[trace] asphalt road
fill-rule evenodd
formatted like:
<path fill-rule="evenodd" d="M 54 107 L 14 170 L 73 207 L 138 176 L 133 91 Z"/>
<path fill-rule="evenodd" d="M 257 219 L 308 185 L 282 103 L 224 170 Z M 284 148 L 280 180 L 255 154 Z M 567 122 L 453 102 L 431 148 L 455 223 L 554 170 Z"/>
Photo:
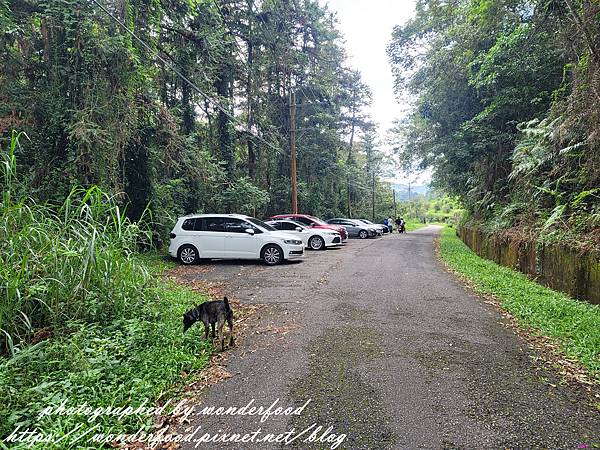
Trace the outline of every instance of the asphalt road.
<path fill-rule="evenodd" d="M 344 248 L 308 253 L 304 261 L 271 268 L 255 263 L 211 262 L 209 268 L 190 272 L 190 279 L 227 282 L 227 292 L 245 302 L 269 305 L 259 310 L 257 324 L 230 356 L 227 368 L 233 377 L 208 389 L 200 396 L 188 430 L 200 428 L 195 436 L 254 433 L 254 442 L 185 444 L 182 448 L 283 448 L 283 443 L 256 442 L 267 434 L 298 433 L 316 424 L 286 447 L 323 449 L 335 447 L 349 449 L 574 449 L 600 442 L 600 411 L 589 404 L 589 398 L 574 386 L 565 385 L 552 373 L 535 365 L 526 343 L 507 327 L 498 311 L 467 291 L 436 259 L 432 242 L 439 229 L 433 226 L 403 235 L 395 235 L 369 240 L 351 240 Z M 241 407 L 247 405 L 267 407 L 279 399 L 277 406 L 297 408 L 311 400 L 298 415 L 213 415 L 199 413 L 203 407 Z M 305 442 L 312 434 L 320 438 L 329 427 L 333 427 L 321 442 Z"/>

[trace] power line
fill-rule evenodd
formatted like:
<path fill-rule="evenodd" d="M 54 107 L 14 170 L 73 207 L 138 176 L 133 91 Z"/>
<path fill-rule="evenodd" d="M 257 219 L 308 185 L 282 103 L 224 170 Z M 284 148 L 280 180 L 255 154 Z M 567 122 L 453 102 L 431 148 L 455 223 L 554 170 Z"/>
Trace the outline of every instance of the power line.
<path fill-rule="evenodd" d="M 220 5 L 219 6 L 218 0 L 213 0 L 213 4 L 215 5 L 220 17 L 221 17 L 224 26 L 228 29 L 229 33 L 232 37 L 234 43 L 239 52 L 243 57 L 247 58 L 246 54 L 244 53 L 238 43 L 235 35 L 226 20 Z"/>
<path fill-rule="evenodd" d="M 202 91 L 199 87 L 185 76 L 181 72 L 175 65 L 161 56 L 159 52 L 154 49 L 131 30 L 118 18 L 112 14 L 109 10 L 96 0 L 90 0 L 95 4 L 122 28 L 151 53 L 151 55 L 159 60 L 168 67 L 183 80 L 193 89 L 197 92 L 204 98 L 211 103 L 221 112 L 231 119 L 236 124 L 244 128 L 244 131 L 259 141 L 276 151 L 284 155 L 286 154 L 279 148 L 270 143 L 261 137 L 255 134 L 242 123 L 217 101 L 207 94 Z"/>

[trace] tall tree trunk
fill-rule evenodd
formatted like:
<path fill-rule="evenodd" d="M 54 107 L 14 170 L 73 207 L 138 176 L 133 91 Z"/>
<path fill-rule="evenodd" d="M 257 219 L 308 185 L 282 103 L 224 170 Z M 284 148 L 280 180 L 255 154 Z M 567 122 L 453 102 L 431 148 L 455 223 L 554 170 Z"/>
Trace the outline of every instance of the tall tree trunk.
<path fill-rule="evenodd" d="M 246 83 L 247 105 L 247 127 L 249 131 L 253 131 L 254 123 L 254 102 L 253 98 L 254 94 L 253 89 L 253 62 L 254 57 L 253 53 L 254 49 L 252 31 L 252 22 L 253 18 L 252 4 L 252 0 L 247 0 L 248 14 L 248 28 L 247 51 L 247 76 Z M 248 157 L 248 175 L 251 180 L 254 180 L 256 176 L 256 166 L 257 160 L 255 150 L 255 146 L 253 138 L 249 135 L 247 143 Z"/>
<path fill-rule="evenodd" d="M 220 72 L 215 82 L 215 87 L 221 104 L 225 111 L 219 109 L 217 119 L 217 129 L 218 141 L 220 148 L 221 157 L 226 164 L 225 168 L 230 181 L 234 178 L 235 164 L 231 123 L 231 117 L 225 112 L 230 110 L 228 105 L 231 93 L 231 70 L 228 64 L 222 64 Z M 227 103 L 223 102 L 226 98 Z"/>
<path fill-rule="evenodd" d="M 195 129 L 195 114 L 191 89 L 187 82 L 181 80 L 182 92 L 182 112 L 183 132 L 185 135 L 189 135 L 193 133 Z M 181 69 L 184 76 L 189 79 L 190 75 L 189 73 L 190 63 L 190 55 L 184 47 L 183 51 L 184 53 L 181 59 Z M 182 40 L 182 45 L 186 44 Z"/>
<path fill-rule="evenodd" d="M 347 165 L 348 169 L 347 184 L 347 212 L 348 218 L 352 218 L 351 212 L 351 206 L 353 199 L 351 183 L 350 170 L 355 164 L 353 152 L 353 144 L 355 135 L 356 117 L 356 90 L 353 89 L 352 111 L 351 122 L 351 129 L 349 147 L 348 152 Z"/>
<path fill-rule="evenodd" d="M 375 175 L 373 171 L 372 176 L 372 217 L 371 219 L 374 223 L 375 219 L 375 189 L 376 185 L 375 180 Z"/>

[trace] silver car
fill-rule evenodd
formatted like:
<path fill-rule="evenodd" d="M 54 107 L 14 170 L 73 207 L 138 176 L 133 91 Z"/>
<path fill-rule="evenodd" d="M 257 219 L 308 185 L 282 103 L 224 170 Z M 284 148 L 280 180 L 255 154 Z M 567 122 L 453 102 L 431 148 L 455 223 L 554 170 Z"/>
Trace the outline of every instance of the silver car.
<path fill-rule="evenodd" d="M 386 233 L 389 233 L 389 228 L 386 226 L 382 224 L 375 224 L 370 221 L 366 219 L 356 219 L 356 220 L 366 224 L 374 226 L 378 231 L 378 233 L 380 236 Z"/>
<path fill-rule="evenodd" d="M 340 225 L 345 227 L 348 233 L 349 237 L 357 237 L 363 239 L 370 237 L 374 237 L 378 235 L 378 231 L 374 226 L 366 224 L 354 219 L 340 218 L 334 218 L 327 221 L 327 223 L 335 225 Z"/>

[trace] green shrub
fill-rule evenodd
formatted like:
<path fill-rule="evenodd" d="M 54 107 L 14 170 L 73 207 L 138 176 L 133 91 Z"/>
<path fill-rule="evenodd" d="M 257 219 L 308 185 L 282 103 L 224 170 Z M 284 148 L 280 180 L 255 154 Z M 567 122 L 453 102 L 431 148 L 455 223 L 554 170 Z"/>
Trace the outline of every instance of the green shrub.
<path fill-rule="evenodd" d="M 91 423 L 86 416 L 62 416 L 38 417 L 44 408 L 66 402 L 66 407 L 86 404 L 92 407 L 135 407 L 146 401 L 148 406 L 155 406 L 157 399 L 175 395 L 186 376 L 206 366 L 212 350 L 211 344 L 198 338 L 202 328 L 196 327 L 183 335 L 181 314 L 206 298 L 173 283 L 162 281 L 159 275 L 166 263 L 138 256 L 137 249 L 150 235 L 125 217 L 124 212 L 113 199 L 95 187 L 87 189 L 75 188 L 61 205 L 38 204 L 24 194 L 28 190 L 16 180 L 15 152 L 19 136 L 13 135 L 11 146 L 2 156 L 2 202 L 0 206 L 0 326 L 2 336 L 0 351 L 0 448 L 7 448 L 3 441 L 16 429 L 40 430 L 56 439 L 66 438 L 58 444 L 38 443 L 32 446 L 28 443 L 10 444 L 13 449 L 97 448 L 83 441 L 74 443 L 68 434 L 75 430 L 79 435 L 100 426 L 95 432 L 130 433 L 151 428 L 153 418 L 146 416 L 131 416 L 122 420 L 107 415 Z"/>

